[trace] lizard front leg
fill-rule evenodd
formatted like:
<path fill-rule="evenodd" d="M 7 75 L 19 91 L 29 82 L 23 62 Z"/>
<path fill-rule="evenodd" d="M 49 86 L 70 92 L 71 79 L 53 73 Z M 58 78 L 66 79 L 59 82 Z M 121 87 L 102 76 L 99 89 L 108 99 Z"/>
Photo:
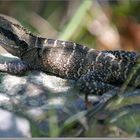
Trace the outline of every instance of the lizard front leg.
<path fill-rule="evenodd" d="M 118 87 L 114 86 L 115 85 L 110 84 L 107 82 L 109 79 L 111 75 L 107 70 L 105 74 L 104 70 L 101 69 L 101 70 L 92 71 L 84 75 L 78 80 L 76 84 L 79 89 L 84 92 L 85 92 L 85 102 L 88 103 L 88 94 L 92 94 L 101 95 L 111 90 L 116 90 L 114 89 L 118 90 Z"/>
<path fill-rule="evenodd" d="M 29 65 L 22 61 L 18 60 L 14 60 L 10 62 L 8 62 L 0 63 L 0 71 L 3 72 L 4 72 L 15 75 L 23 75 L 26 71 L 30 69 Z"/>

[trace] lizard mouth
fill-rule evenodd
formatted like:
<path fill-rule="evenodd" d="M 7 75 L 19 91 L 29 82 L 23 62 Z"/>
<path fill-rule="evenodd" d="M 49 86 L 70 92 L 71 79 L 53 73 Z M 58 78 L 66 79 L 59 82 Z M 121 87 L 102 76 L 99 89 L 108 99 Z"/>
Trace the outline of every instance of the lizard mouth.
<path fill-rule="evenodd" d="M 13 55 L 16 56 L 20 57 L 21 56 L 21 52 L 23 52 L 27 50 L 28 48 L 28 44 L 22 40 L 21 40 L 13 33 L 8 30 L 4 29 L 6 28 L 1 28 L 0 26 L 0 45 L 6 50 Z"/>
<path fill-rule="evenodd" d="M 19 56 L 20 55 L 18 49 L 20 48 L 18 46 L 11 44 L 6 43 L 5 40 L 0 38 L 0 45 L 7 51 L 12 54 L 16 56 Z"/>

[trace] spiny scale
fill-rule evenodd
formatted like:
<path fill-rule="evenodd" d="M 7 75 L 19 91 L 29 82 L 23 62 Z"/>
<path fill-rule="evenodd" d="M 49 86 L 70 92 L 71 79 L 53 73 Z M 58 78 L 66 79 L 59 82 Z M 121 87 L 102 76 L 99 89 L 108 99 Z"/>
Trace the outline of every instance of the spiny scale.
<path fill-rule="evenodd" d="M 13 54 L 21 58 L 21 61 L 15 62 L 6 63 L 6 65 L 0 63 L 0 71 L 18 75 L 19 74 L 24 74 L 26 71 L 34 69 L 39 70 L 59 76 L 63 78 L 72 79 L 76 81 L 76 84 L 79 89 L 87 93 L 102 94 L 107 91 L 116 88 L 117 84 L 123 83 L 127 78 L 133 66 L 136 64 L 139 54 L 135 52 L 119 51 L 121 50 L 113 51 L 106 51 L 108 50 L 101 51 L 90 49 L 85 46 L 71 42 L 51 39 L 42 38 L 31 34 L 25 29 L 19 25 L 12 22 L 6 18 L 0 15 L 0 45 L 8 51 Z M 131 84 L 139 78 L 140 72 L 138 71 L 135 75 Z M 17 47 L 13 47 L 14 44 Z"/>

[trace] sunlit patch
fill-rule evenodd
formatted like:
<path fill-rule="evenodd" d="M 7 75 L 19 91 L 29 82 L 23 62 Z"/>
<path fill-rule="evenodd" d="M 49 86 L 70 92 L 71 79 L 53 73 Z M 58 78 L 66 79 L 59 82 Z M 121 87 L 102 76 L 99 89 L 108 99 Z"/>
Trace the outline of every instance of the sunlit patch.
<path fill-rule="evenodd" d="M 3 104 L 9 102 L 9 100 L 10 100 L 8 96 L 3 94 L 0 94 L 0 104 Z"/>
<path fill-rule="evenodd" d="M 56 97 L 58 98 L 53 98 L 48 101 L 48 105 L 64 105 L 64 99 L 61 98 L 63 97 Z"/>
<path fill-rule="evenodd" d="M 35 120 L 40 120 L 45 117 L 43 116 L 45 115 L 43 110 L 41 108 L 35 107 L 37 108 L 34 108 L 27 110 L 27 112 L 31 117 L 37 119 Z"/>
<path fill-rule="evenodd" d="M 19 58 L 9 53 L 2 53 L 1 55 L 6 57 L 17 58 Z"/>
<path fill-rule="evenodd" d="M 54 76 L 47 75 L 43 73 L 42 72 L 38 78 L 37 76 L 37 80 L 43 83 L 43 85 L 53 92 L 53 93 L 66 92 L 71 88 L 68 84 L 67 86 L 68 83 L 67 80 Z"/>
<path fill-rule="evenodd" d="M 5 111 L 0 109 L 0 111 L 2 114 L 0 118 L 0 124 L 4 124 L 2 125 L 0 125 L 0 130 L 6 130 L 10 129 L 12 125 L 12 120 L 11 122 L 12 117 L 11 119 L 12 115 L 7 111 Z"/>
<path fill-rule="evenodd" d="M 26 79 L 22 77 L 23 78 L 14 76 L 11 75 L 9 75 L 5 77 L 3 81 L 3 85 L 5 85 L 5 87 L 4 88 L 9 91 L 9 94 L 13 94 L 17 93 L 13 91 L 16 91 L 18 87 L 23 84 L 26 84 Z M 20 82 L 20 85 L 19 84 Z"/>

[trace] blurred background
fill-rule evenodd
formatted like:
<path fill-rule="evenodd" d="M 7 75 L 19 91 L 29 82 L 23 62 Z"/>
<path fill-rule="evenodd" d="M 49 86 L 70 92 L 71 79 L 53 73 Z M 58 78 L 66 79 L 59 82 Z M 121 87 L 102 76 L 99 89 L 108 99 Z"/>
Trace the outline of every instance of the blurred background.
<path fill-rule="evenodd" d="M 109 49 L 114 50 L 118 49 L 131 50 L 140 51 L 140 23 L 139 25 L 140 18 L 140 1 L 128 0 L 65 0 L 35 1 L 31 0 L 27 1 L 8 1 L 0 0 L 0 13 L 5 14 L 11 16 L 15 18 L 25 27 L 33 33 L 43 37 L 50 38 L 73 41 L 90 47 L 102 50 L 105 49 Z"/>
<path fill-rule="evenodd" d="M 72 41 L 93 48 L 101 50 L 119 50 L 140 51 L 140 14 L 140 1 L 128 0 L 63 0 L 37 1 L 31 0 L 21 1 L 10 1 L 0 0 L 0 14 L 4 14 L 13 17 L 19 21 L 23 26 L 33 33 L 42 37 Z M 140 118 L 139 114 L 140 110 L 140 105 L 135 105 L 133 108 L 129 106 L 123 110 L 115 111 L 110 111 L 111 117 L 105 122 L 101 120 L 97 121 L 97 126 L 96 121 L 94 118 L 94 123 L 89 123 L 91 124 L 90 129 L 85 136 L 96 136 L 125 137 L 140 136 Z M 140 98 L 137 97 L 133 98 L 125 99 L 124 104 L 135 102 L 139 104 Z M 116 102 L 113 103 L 119 108 L 116 100 Z M 115 126 L 121 126 L 122 129 L 117 129 L 119 128 Z M 127 110 L 131 108 L 131 113 Z M 4 52 L 3 51 L 0 47 L 0 52 Z M 113 123 L 110 125 L 111 120 Z M 130 114 L 128 116 L 127 112 Z M 111 125 L 114 123 L 116 125 Z"/>

